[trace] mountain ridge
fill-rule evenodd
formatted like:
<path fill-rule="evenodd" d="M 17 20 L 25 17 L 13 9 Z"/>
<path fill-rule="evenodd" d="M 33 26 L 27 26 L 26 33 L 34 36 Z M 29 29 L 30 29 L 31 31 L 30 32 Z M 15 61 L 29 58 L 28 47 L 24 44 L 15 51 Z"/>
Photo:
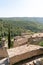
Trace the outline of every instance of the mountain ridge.
<path fill-rule="evenodd" d="M 3 17 L 5 18 L 0 18 L 1 19 L 8 20 L 19 21 L 31 21 L 43 23 L 43 17 L 5 17 L 7 18 Z"/>

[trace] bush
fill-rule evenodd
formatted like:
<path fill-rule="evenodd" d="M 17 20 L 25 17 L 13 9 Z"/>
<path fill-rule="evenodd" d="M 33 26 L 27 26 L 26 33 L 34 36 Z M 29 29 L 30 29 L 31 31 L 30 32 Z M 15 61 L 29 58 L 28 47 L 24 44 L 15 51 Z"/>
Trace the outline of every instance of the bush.
<path fill-rule="evenodd" d="M 41 46 L 43 46 L 43 41 L 42 41 L 38 44 Z"/>
<path fill-rule="evenodd" d="M 3 37 L 0 37 L 0 42 L 2 38 Z"/>

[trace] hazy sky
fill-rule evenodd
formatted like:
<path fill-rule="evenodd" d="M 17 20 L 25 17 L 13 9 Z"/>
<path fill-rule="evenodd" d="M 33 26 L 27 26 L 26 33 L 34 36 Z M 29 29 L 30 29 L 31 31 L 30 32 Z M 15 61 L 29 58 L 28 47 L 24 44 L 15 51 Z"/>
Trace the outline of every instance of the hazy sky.
<path fill-rule="evenodd" d="M 43 17 L 43 0 L 0 0 L 0 17 Z"/>

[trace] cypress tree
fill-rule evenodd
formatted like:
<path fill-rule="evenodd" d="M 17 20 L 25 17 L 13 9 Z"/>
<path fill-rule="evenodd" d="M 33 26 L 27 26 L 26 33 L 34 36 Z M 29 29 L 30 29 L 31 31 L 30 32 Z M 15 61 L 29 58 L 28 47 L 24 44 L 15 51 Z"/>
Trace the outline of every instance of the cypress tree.
<path fill-rule="evenodd" d="M 9 24 L 8 31 L 8 47 L 9 49 L 11 45 L 10 34 L 10 26 Z"/>

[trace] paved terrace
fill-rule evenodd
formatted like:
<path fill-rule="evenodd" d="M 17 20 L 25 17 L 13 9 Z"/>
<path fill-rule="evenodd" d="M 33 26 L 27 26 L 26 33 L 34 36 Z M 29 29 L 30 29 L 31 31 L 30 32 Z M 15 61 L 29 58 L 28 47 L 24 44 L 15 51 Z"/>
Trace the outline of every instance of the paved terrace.
<path fill-rule="evenodd" d="M 31 45 L 27 46 L 27 44 L 25 45 L 18 47 L 10 49 L 7 50 L 9 57 L 10 61 L 10 65 L 14 64 L 15 63 L 25 59 L 30 58 L 33 56 L 34 56 L 38 55 L 43 54 L 43 47 L 42 47 L 35 45 Z"/>

